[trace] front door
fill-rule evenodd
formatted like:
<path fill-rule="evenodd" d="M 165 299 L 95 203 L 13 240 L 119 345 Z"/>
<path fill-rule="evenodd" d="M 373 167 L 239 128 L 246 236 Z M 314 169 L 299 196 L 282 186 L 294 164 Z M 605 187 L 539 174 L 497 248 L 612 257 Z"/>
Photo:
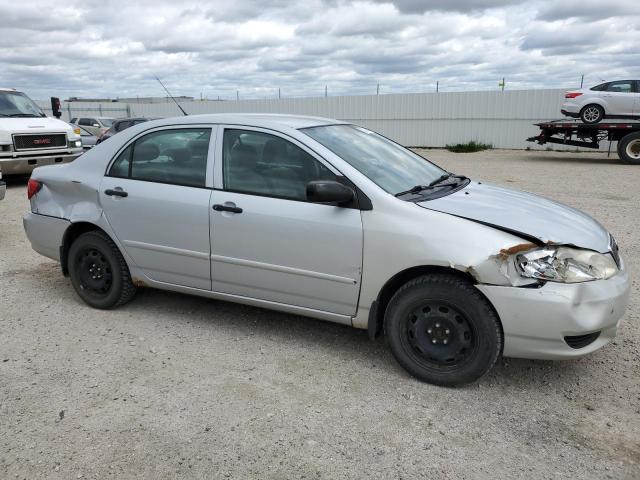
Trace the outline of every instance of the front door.
<path fill-rule="evenodd" d="M 306 185 L 310 180 L 335 179 L 337 173 L 292 140 L 259 130 L 226 128 L 216 159 L 216 186 L 211 199 L 211 270 L 213 291 L 237 295 L 345 315 L 355 314 L 360 286 L 363 242 L 361 215 L 358 209 L 306 202 Z"/>
<path fill-rule="evenodd" d="M 118 239 L 134 262 L 150 279 L 165 283 L 210 290 L 210 278 L 209 209 L 211 190 L 207 185 L 207 161 L 212 128 L 177 128 L 173 127 L 160 129 L 141 136 L 121 151 L 101 183 L 100 200 L 108 220 Z"/>
<path fill-rule="evenodd" d="M 606 91 L 602 93 L 607 102 L 606 115 L 612 115 L 629 116 L 633 114 L 634 103 L 635 99 L 635 81 L 616 81 L 608 83 Z"/>

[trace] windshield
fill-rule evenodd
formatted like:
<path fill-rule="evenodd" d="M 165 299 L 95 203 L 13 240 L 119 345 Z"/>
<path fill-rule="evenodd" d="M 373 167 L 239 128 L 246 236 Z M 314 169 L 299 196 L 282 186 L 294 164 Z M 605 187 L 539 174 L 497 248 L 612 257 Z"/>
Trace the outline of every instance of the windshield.
<path fill-rule="evenodd" d="M 101 122 L 103 126 L 108 128 L 112 126 L 114 121 L 114 119 L 104 118 L 100 118 L 100 122 Z"/>
<path fill-rule="evenodd" d="M 45 116 L 39 106 L 23 93 L 19 92 L 14 92 L 0 91 L 0 117 L 43 117 Z"/>
<path fill-rule="evenodd" d="M 427 185 L 443 176 L 446 172 L 422 157 L 372 131 L 353 125 L 330 125 L 300 129 L 305 133 L 343 159 L 387 192 L 395 195 L 413 188 L 417 185 Z"/>

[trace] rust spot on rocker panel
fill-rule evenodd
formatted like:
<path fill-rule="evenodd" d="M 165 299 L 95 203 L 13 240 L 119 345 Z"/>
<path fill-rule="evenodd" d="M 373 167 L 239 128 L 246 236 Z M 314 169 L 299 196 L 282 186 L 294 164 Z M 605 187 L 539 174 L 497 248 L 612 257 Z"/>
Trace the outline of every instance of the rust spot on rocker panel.
<path fill-rule="evenodd" d="M 136 278 L 132 278 L 132 282 L 135 287 L 146 287 L 146 285 L 144 281 L 140 279 Z"/>

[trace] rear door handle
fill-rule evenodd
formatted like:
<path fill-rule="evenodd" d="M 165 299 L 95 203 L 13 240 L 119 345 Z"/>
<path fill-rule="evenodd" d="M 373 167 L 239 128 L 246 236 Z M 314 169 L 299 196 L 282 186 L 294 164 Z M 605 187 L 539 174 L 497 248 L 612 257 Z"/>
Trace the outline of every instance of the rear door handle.
<path fill-rule="evenodd" d="M 109 196 L 114 196 L 125 197 L 129 196 L 127 192 L 121 189 L 106 189 L 104 193 Z"/>
<path fill-rule="evenodd" d="M 238 213 L 238 214 L 243 212 L 243 209 L 239 207 L 227 205 L 219 204 L 214 204 L 212 208 L 216 211 L 221 211 L 219 212 L 225 211 L 234 213 Z"/>

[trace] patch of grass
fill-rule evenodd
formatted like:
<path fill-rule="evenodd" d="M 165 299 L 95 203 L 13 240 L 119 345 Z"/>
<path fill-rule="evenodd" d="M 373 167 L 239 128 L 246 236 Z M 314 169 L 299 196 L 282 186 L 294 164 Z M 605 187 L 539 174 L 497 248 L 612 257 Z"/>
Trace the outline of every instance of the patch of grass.
<path fill-rule="evenodd" d="M 493 148 L 492 144 L 486 144 L 479 142 L 473 141 L 465 143 L 453 144 L 444 146 L 446 149 L 452 152 L 459 153 L 468 153 L 477 152 Z"/>

